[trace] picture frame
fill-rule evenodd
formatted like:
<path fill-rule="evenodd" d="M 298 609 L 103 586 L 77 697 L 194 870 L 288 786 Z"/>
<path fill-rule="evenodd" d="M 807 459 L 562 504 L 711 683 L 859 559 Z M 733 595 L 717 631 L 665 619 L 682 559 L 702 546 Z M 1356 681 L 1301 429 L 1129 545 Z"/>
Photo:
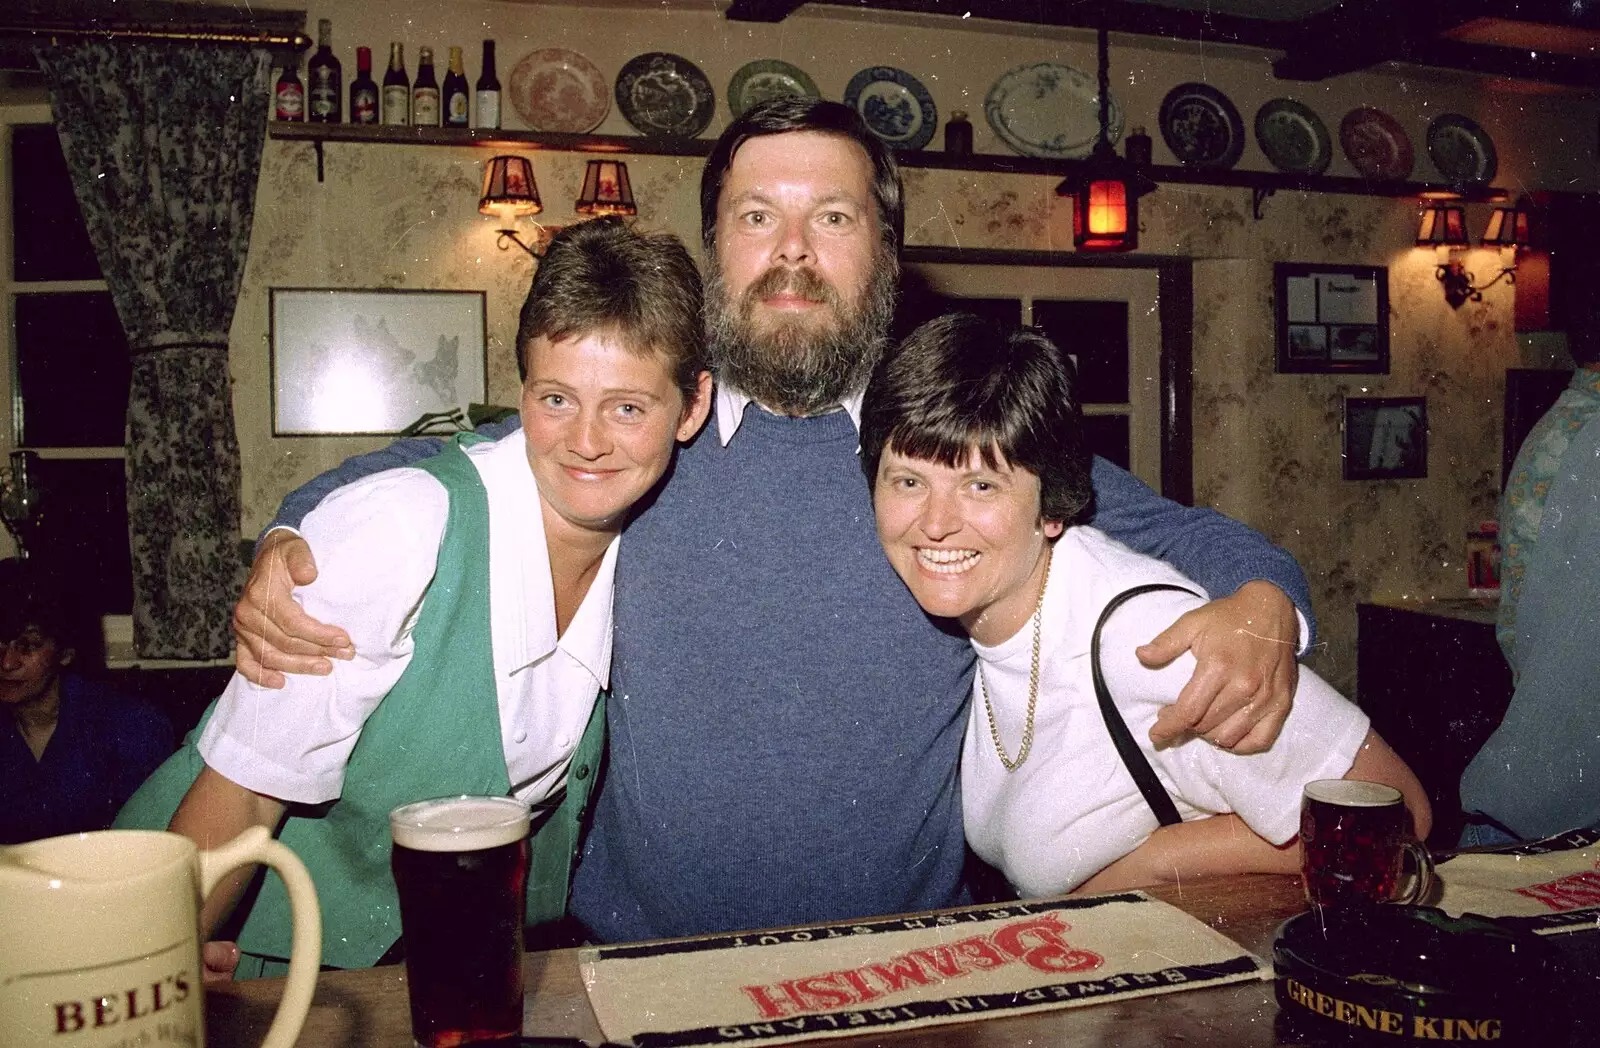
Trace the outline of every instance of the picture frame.
<path fill-rule="evenodd" d="M 1427 414 L 1425 397 L 1402 397 L 1382 398 L 1346 397 L 1344 404 L 1343 475 L 1346 480 L 1418 479 L 1427 477 Z"/>
<path fill-rule="evenodd" d="M 1274 266 L 1277 373 L 1347 373 L 1388 374 L 1390 369 L 1388 271 L 1383 267 L 1280 263 Z"/>
<path fill-rule="evenodd" d="M 487 399 L 486 296 L 484 291 L 384 289 L 271 288 L 269 292 L 269 331 L 273 436 L 397 435 L 427 414 L 466 409 Z"/>

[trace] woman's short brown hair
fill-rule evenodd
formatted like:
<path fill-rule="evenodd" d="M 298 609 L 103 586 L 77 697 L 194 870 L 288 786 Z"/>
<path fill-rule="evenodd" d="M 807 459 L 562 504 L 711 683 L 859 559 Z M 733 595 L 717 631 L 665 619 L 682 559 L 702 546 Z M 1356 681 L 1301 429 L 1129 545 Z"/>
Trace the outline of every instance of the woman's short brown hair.
<path fill-rule="evenodd" d="M 703 289 L 697 268 L 681 241 L 671 234 L 638 232 L 616 217 L 603 217 L 568 226 L 554 237 L 539 264 L 521 314 L 517 338 L 519 375 L 526 381 L 528 345 L 541 336 L 554 341 L 595 332 L 610 332 L 631 352 L 661 355 L 667 360 L 686 403 L 694 399 L 699 374 L 708 368 L 702 316 Z"/>

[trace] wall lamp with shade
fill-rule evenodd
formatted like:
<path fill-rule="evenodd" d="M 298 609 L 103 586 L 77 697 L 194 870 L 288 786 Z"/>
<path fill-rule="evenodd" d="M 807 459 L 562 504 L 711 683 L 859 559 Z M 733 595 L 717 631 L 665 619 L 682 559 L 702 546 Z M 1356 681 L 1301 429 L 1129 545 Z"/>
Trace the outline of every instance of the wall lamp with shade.
<path fill-rule="evenodd" d="M 637 207 L 632 193 L 630 180 L 625 162 L 607 159 L 596 159 L 587 162 L 582 192 L 573 209 L 580 214 L 599 217 L 610 215 L 633 216 L 637 214 Z"/>
<path fill-rule="evenodd" d="M 521 239 L 515 229 L 516 219 L 538 214 L 543 210 L 531 162 L 523 157 L 503 155 L 494 157 L 486 165 L 479 207 L 480 214 L 499 216 L 500 222 L 497 245 L 502 250 L 508 249 L 508 242 L 515 244 L 536 258 L 542 253 Z M 540 227 L 540 238 L 542 242 L 544 230 Z"/>
<path fill-rule="evenodd" d="M 1461 205 L 1429 201 L 1420 220 L 1416 242 L 1419 247 L 1466 248 L 1472 246 L 1466 230 L 1465 209 Z M 1454 309 L 1469 301 L 1481 301 L 1485 290 L 1502 280 L 1515 284 L 1515 257 L 1511 266 L 1504 266 L 1495 277 L 1482 285 L 1475 284 L 1475 275 L 1467 270 L 1459 259 L 1451 258 L 1436 267 L 1436 278 L 1442 283 L 1447 303 Z M 1519 204 L 1493 207 L 1481 246 L 1517 249 L 1528 247 L 1531 238 L 1528 209 Z"/>

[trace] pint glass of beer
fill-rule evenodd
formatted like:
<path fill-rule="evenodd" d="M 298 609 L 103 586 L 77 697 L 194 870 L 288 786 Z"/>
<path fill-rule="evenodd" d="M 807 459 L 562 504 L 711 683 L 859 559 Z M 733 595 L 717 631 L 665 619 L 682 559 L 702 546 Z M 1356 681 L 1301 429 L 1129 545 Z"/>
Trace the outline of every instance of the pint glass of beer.
<path fill-rule="evenodd" d="M 526 805 L 510 797 L 462 796 L 421 801 L 397 808 L 389 815 L 394 845 L 392 865 L 400 902 L 414 1042 L 420 1048 L 451 1048 L 471 1042 L 519 1037 L 522 1023 L 522 931 L 529 850 L 530 813 Z"/>

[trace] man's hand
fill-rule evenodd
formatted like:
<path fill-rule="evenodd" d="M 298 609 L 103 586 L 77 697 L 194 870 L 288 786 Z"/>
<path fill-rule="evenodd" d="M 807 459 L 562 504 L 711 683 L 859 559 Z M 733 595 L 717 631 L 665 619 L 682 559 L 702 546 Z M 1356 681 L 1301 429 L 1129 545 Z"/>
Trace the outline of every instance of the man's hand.
<path fill-rule="evenodd" d="M 274 530 L 261 544 L 231 622 L 236 640 L 236 670 L 249 681 L 272 689 L 285 687 L 284 673 L 327 675 L 332 672 L 332 658 L 353 659 L 354 651 L 349 635 L 339 627 L 325 625 L 305 613 L 292 596 L 293 587 L 312 584 L 318 573 L 309 545 L 291 530 Z"/>
<path fill-rule="evenodd" d="M 1149 734 L 1157 746 L 1189 731 L 1238 754 L 1265 752 L 1276 741 L 1290 710 L 1297 679 L 1298 618 L 1291 600 L 1273 584 L 1260 580 L 1246 583 L 1233 594 L 1186 613 L 1168 629 L 1135 652 L 1142 663 L 1153 668 L 1166 665 L 1185 651 L 1192 651 L 1199 664 L 1174 703 L 1162 710 Z"/>

